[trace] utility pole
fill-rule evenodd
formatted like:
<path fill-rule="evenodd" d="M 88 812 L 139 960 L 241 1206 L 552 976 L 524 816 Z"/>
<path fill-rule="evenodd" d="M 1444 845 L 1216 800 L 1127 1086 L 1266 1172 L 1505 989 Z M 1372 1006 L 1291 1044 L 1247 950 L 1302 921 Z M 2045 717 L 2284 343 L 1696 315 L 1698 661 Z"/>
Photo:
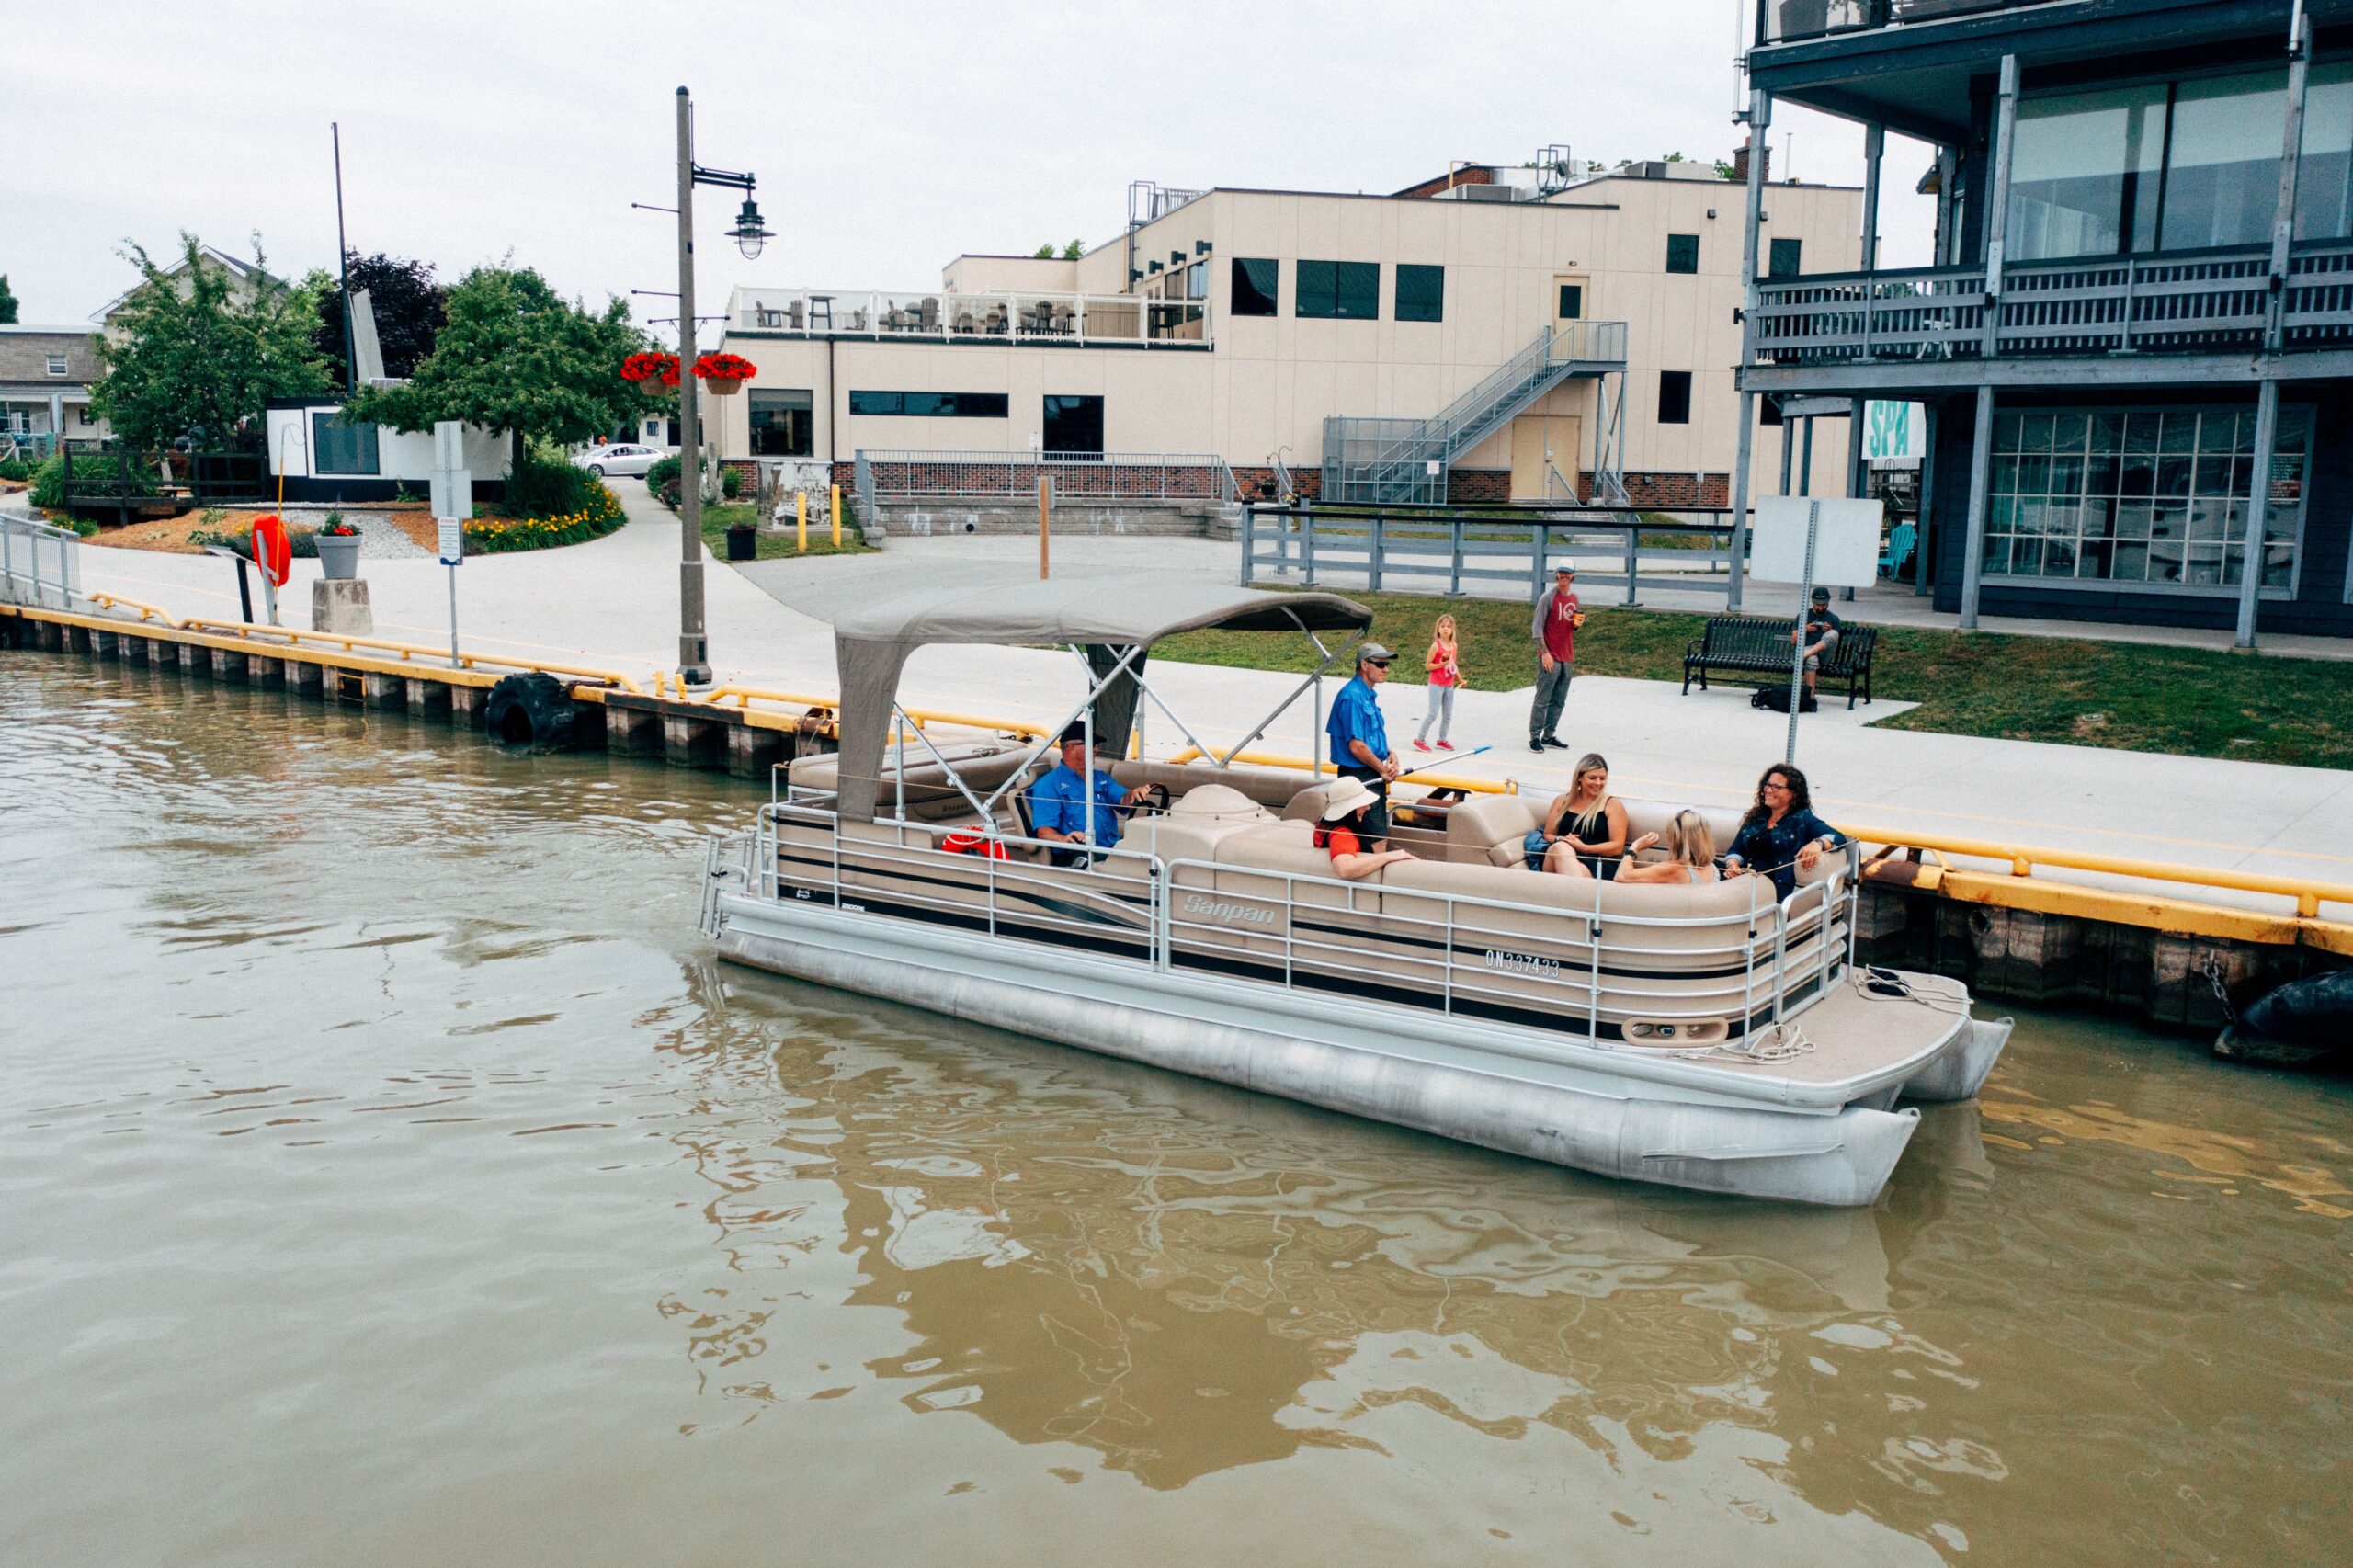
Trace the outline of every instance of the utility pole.
<path fill-rule="evenodd" d="M 710 685 L 713 677 L 708 658 L 701 529 L 702 441 L 699 423 L 699 388 L 693 369 L 697 355 L 692 206 L 694 180 L 692 155 L 692 106 L 688 87 L 676 89 L 677 190 L 679 274 L 679 404 L 681 534 L 679 676 L 683 685 Z"/>

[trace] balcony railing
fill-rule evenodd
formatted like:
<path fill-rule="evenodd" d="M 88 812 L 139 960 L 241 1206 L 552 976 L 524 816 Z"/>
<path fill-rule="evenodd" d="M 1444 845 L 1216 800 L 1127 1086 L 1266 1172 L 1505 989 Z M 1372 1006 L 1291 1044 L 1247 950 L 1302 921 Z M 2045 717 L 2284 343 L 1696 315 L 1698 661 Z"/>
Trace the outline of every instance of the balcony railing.
<path fill-rule="evenodd" d="M 1758 45 L 1801 40 L 1848 31 L 2057 3 L 2053 0 L 1768 0 L 1758 15 Z"/>
<path fill-rule="evenodd" d="M 2268 292 L 2268 251 L 2252 248 L 2182 255 L 2018 264 L 2005 269 L 1994 354 L 1998 357 L 2216 353 L 2254 350 L 2261 343 Z M 1978 358 L 1987 354 L 1984 267 L 1949 267 L 1759 280 L 1755 363 L 1790 366 Z M 2285 301 L 2286 344 L 2293 350 L 2353 346 L 2353 241 L 2300 246 L 2291 256 Z"/>
<path fill-rule="evenodd" d="M 864 502 L 929 497 L 983 500 L 1017 500 L 1036 496 L 1040 478 L 1051 479 L 1057 501 L 1160 499 L 1229 502 L 1236 498 L 1235 480 L 1222 457 L 1210 453 L 1064 452 L 858 449 L 854 472 L 858 491 Z"/>
<path fill-rule="evenodd" d="M 745 290 L 740 296 L 731 324 L 734 329 L 816 337 L 850 337 L 977 344 L 1033 344 L 1200 348 L 1210 347 L 1206 301 L 1028 292 L 957 293 L 945 291 L 900 292 L 790 289 Z"/>

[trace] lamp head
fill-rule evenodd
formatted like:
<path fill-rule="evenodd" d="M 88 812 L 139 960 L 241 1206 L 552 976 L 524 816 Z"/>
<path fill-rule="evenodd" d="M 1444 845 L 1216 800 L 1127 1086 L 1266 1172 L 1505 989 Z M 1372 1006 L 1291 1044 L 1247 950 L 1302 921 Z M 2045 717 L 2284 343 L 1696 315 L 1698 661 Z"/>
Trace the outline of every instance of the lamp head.
<path fill-rule="evenodd" d="M 736 242 L 743 256 L 748 260 L 756 259 L 771 233 L 764 225 L 755 201 L 747 195 L 743 204 L 733 227 L 727 232 Z"/>

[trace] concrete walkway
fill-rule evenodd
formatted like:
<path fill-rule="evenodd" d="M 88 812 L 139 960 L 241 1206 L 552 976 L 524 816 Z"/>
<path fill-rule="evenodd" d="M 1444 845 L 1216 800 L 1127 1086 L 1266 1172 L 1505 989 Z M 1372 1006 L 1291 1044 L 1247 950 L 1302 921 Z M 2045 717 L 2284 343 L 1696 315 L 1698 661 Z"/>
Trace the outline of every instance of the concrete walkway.
<path fill-rule="evenodd" d="M 1884 701 L 1849 712 L 1835 702 L 1802 721 L 1799 755 L 1824 813 L 1858 825 L 1955 835 L 2353 883 L 2353 772 L 1877 729 L 1871 724 L 1904 706 Z M 1495 747 L 1456 768 L 1547 793 L 1563 787 L 1575 754 L 1597 749 L 1610 759 L 1618 790 L 1637 796 L 1723 805 L 1746 800 L 1761 767 L 1780 757 L 1787 718 L 1750 708 L 1745 689 L 1678 696 L 1675 684 L 1584 676 L 1574 684 L 1563 730 L 1575 750 L 1534 756 L 1526 749 L 1528 693 L 1462 692 L 1457 701 L 1456 744 Z M 618 669 L 637 677 L 676 665 L 678 522 L 631 481 L 616 486 L 631 521 L 608 539 L 554 551 L 477 558 L 459 568 L 460 630 L 466 646 Z M 818 695 L 836 690 L 828 613 L 918 583 L 1017 578 L 1035 572 L 1035 541 L 978 537 L 892 542 L 887 553 L 772 562 L 740 570 L 704 556 L 711 655 L 721 680 Z M 1067 651 L 930 648 L 911 661 L 904 695 L 910 703 L 1045 722 L 1061 720 L 1084 687 Z M 236 616 L 234 584 L 218 559 L 90 548 L 81 552 L 85 582 L 186 615 Z M 1164 663 L 1152 667 L 1153 685 L 1205 742 L 1231 744 L 1298 682 L 1293 675 Z M 447 572 L 428 559 L 369 562 L 379 635 L 433 646 L 447 640 Z M 1144 569 L 1233 578 L 1233 547 L 1188 540 L 1109 538 L 1055 540 L 1057 574 Z M 1392 740 L 1406 748 L 1423 712 L 1424 688 L 1399 684 L 1383 688 Z M 1257 745 L 1305 756 L 1313 724 L 1303 699 Z M 283 619 L 305 625 L 313 562 L 296 561 Z M 1147 729 L 1155 754 L 1185 744 L 1157 711 Z"/>

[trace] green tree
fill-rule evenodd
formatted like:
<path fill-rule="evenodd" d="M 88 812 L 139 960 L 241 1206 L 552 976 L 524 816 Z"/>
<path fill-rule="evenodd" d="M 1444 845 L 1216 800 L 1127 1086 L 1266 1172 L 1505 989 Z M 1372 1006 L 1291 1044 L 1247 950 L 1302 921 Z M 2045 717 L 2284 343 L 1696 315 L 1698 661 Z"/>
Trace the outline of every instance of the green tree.
<path fill-rule="evenodd" d="M 623 358 L 650 345 L 629 320 L 626 301 L 613 298 L 600 312 L 566 301 L 534 270 L 486 267 L 473 270 L 448 291 L 445 317 L 431 351 L 404 385 L 362 389 L 349 401 L 348 415 L 406 431 L 427 430 L 439 420 L 459 420 L 509 436 L 512 446 L 510 474 L 524 472 L 528 439 L 571 444 L 601 437 L 654 406 L 654 399 L 618 373 Z"/>
<path fill-rule="evenodd" d="M 9 287 L 6 274 L 0 274 L 0 324 L 13 324 L 18 322 L 18 302 Z"/>
<path fill-rule="evenodd" d="M 1061 254 L 1063 259 L 1080 259 L 1084 253 L 1084 245 L 1081 240 L 1074 238 L 1064 247 Z"/>
<path fill-rule="evenodd" d="M 1034 258 L 1040 259 L 1048 259 L 1054 258 L 1057 254 L 1052 243 L 1041 244 L 1032 254 Z"/>
<path fill-rule="evenodd" d="M 182 439 L 199 449 L 258 441 L 267 405 L 274 399 L 314 396 L 327 390 L 324 367 L 311 342 L 323 274 L 290 288 L 267 277 L 256 235 L 254 280 L 247 285 L 204 256 L 197 236 L 182 233 L 184 271 L 176 277 L 167 274 L 134 242 L 124 254 L 143 276 L 116 320 L 119 337 L 97 343 L 103 370 L 91 389 L 91 410 L 134 447 L 166 448 Z"/>
<path fill-rule="evenodd" d="M 364 256 L 351 252 L 347 258 L 348 288 L 368 292 L 386 377 L 408 379 L 432 350 L 445 314 L 447 290 L 435 280 L 431 264 L 400 260 L 381 253 Z M 337 386 L 347 385 L 343 296 L 340 286 L 323 291 L 313 340 Z"/>

